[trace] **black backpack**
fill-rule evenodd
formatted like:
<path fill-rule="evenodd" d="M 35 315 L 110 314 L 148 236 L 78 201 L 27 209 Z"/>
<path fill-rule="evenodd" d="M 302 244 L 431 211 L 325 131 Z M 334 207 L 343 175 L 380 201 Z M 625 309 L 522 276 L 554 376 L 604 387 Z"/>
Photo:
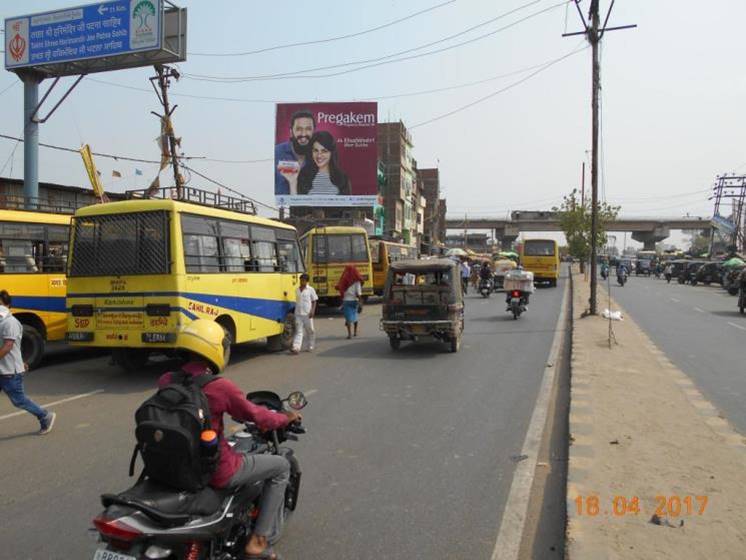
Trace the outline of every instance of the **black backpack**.
<path fill-rule="evenodd" d="M 219 451 L 216 445 L 210 453 L 205 453 L 200 444 L 201 431 L 211 429 L 209 404 L 202 389 L 217 377 L 207 374 L 193 376 L 185 371 L 173 372 L 171 383 L 160 389 L 137 409 L 135 416 L 136 425 L 135 434 L 137 442 L 130 465 L 130 476 L 134 475 L 134 469 L 137 453 L 141 453 L 144 463 L 144 470 L 141 476 L 181 491 L 195 492 L 205 487 L 218 464 Z"/>

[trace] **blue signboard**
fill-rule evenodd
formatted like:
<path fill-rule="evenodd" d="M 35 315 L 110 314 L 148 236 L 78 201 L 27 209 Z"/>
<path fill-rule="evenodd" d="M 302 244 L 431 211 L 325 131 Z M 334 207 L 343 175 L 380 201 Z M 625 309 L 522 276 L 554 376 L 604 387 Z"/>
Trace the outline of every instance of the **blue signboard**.
<path fill-rule="evenodd" d="M 5 69 L 13 69 L 107 57 L 160 49 L 162 34 L 162 0 L 114 0 L 85 6 L 5 19 Z"/>

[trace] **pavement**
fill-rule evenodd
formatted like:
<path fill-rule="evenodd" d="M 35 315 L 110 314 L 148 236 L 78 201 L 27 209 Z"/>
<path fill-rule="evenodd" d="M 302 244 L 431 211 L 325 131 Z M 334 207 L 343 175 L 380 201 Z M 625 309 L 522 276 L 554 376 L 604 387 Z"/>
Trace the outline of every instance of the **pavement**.
<path fill-rule="evenodd" d="M 358 339 L 346 340 L 342 320 L 337 313 L 325 311 L 317 318 L 318 340 L 316 352 L 298 356 L 267 354 L 259 343 L 235 349 L 226 375 L 247 390 L 267 388 L 285 394 L 297 389 L 307 392 L 310 403 L 303 413 L 309 433 L 294 445 L 304 473 L 299 506 L 278 549 L 286 558 L 431 559 L 489 558 L 493 554 L 502 516 L 539 391 L 556 328 L 565 281 L 557 289 L 541 289 L 532 297 L 528 312 L 515 322 L 505 310 L 501 295 L 485 299 L 471 293 L 466 300 L 466 329 L 461 351 L 453 355 L 436 343 L 404 344 L 398 352 L 391 351 L 386 338 L 378 329 L 380 305 L 365 306 Z M 58 417 L 53 433 L 36 437 L 37 421 L 25 413 L 17 415 L 6 399 L 0 399 L 1 492 L 0 557 L 17 559 L 90 558 L 97 544 L 87 535 L 91 520 L 100 510 L 98 498 L 102 492 L 121 491 L 133 483 L 126 474 L 133 445 L 133 414 L 139 403 L 152 393 L 156 377 L 169 364 L 157 364 L 135 374 L 123 374 L 99 354 L 83 352 L 57 357 L 27 377 L 27 393 L 40 404 L 54 402 Z"/>
<path fill-rule="evenodd" d="M 737 297 L 731 296 L 718 285 L 704 286 L 679 285 L 674 279 L 669 285 L 662 279 L 632 276 L 622 289 L 612 282 L 611 287 L 613 297 L 627 310 L 661 350 L 694 381 L 707 398 L 715 404 L 741 433 L 746 434 L 746 377 L 744 373 L 746 366 L 743 349 L 746 342 L 746 316 L 740 314 L 737 307 Z"/>
<path fill-rule="evenodd" d="M 746 441 L 699 388 L 699 378 L 676 366 L 679 344 L 671 355 L 640 327 L 637 312 L 650 323 L 654 314 L 664 316 L 672 306 L 659 294 L 640 295 L 658 289 L 651 279 L 633 279 L 624 287 L 611 292 L 642 306 L 628 309 L 622 304 L 623 321 L 609 321 L 597 316 L 584 316 L 589 290 L 582 276 L 574 277 L 575 286 L 569 426 L 570 440 L 567 485 L 567 556 L 570 560 L 667 559 L 743 559 L 746 542 L 746 513 L 743 508 L 746 492 L 742 477 L 746 466 Z M 693 341 L 687 322 L 668 324 L 668 331 L 681 332 L 686 344 Z M 599 310 L 608 306 L 608 294 L 602 289 L 599 293 Z M 679 322 L 689 313 L 674 307 Z M 719 361 L 714 361 L 707 373 L 718 367 Z M 621 309 L 612 298 L 611 309 Z M 687 351 L 696 354 L 696 346 Z M 717 298 L 716 292 L 705 294 Z"/>

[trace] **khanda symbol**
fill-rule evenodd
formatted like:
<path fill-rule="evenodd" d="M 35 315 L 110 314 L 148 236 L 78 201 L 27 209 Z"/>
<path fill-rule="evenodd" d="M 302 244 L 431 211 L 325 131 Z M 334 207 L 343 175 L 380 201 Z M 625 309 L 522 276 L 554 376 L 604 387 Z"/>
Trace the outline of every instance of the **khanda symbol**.
<path fill-rule="evenodd" d="M 26 46 L 26 41 L 18 33 L 11 40 L 8 45 L 12 58 L 17 61 L 21 60 L 23 56 Z"/>

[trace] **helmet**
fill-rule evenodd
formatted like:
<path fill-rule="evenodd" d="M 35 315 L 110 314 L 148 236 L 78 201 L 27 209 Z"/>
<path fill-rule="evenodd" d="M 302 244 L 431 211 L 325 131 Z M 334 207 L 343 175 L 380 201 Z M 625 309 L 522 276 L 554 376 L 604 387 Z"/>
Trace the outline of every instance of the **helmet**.
<path fill-rule="evenodd" d="M 222 326 L 214 321 L 205 319 L 196 319 L 183 328 L 177 335 L 176 348 L 196 354 L 211 364 L 215 374 L 219 373 L 224 369 L 229 341 Z"/>

